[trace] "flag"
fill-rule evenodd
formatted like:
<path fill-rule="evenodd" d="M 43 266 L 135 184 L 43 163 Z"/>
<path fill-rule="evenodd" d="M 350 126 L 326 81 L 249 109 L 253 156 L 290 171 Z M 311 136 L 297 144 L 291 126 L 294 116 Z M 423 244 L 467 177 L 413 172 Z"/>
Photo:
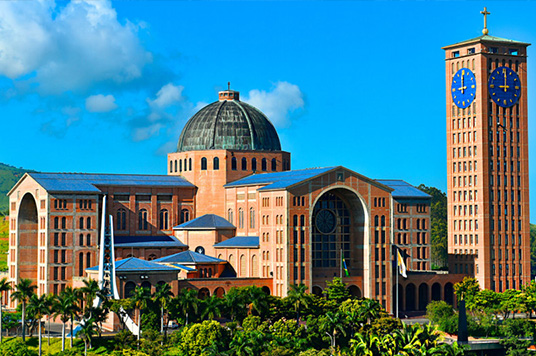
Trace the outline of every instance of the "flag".
<path fill-rule="evenodd" d="M 405 278 L 407 278 L 407 269 L 405 265 L 404 261 L 401 255 L 399 250 L 397 250 L 397 254 L 398 264 L 399 273 Z"/>
<path fill-rule="evenodd" d="M 346 277 L 350 276 L 349 275 L 349 273 L 344 257 L 342 257 L 342 262 L 344 270 L 345 276 Z"/>

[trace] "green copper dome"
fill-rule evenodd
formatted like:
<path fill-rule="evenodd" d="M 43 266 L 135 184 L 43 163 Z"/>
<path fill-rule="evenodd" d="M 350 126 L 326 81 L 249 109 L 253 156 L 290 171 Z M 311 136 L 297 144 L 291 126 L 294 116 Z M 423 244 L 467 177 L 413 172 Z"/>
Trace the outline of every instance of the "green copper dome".
<path fill-rule="evenodd" d="M 220 92 L 220 100 L 204 107 L 187 122 L 180 136 L 177 147 L 177 152 L 222 149 L 251 151 L 280 151 L 281 147 L 278 135 L 273 125 L 261 111 L 250 105 L 238 100 L 238 92 L 232 91 Z"/>

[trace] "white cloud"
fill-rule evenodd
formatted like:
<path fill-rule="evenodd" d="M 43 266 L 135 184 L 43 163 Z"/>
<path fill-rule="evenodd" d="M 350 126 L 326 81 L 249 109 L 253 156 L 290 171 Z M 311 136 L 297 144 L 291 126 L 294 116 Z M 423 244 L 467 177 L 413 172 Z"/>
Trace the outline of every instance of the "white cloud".
<path fill-rule="evenodd" d="M 87 111 L 95 113 L 101 113 L 108 112 L 114 110 L 119 106 L 115 103 L 115 99 L 113 95 L 105 95 L 99 94 L 95 95 L 86 98 L 85 105 Z"/>
<path fill-rule="evenodd" d="M 278 127 L 285 127 L 290 125 L 290 114 L 296 110 L 303 109 L 305 105 L 303 93 L 297 85 L 286 82 L 277 82 L 273 89 L 270 91 L 259 90 L 255 89 L 250 91 L 244 101 L 254 106 L 263 111 L 273 124 Z"/>
<path fill-rule="evenodd" d="M 148 99 L 146 100 L 153 109 L 164 109 L 183 100 L 182 91 L 183 93 L 184 87 L 182 86 L 176 86 L 171 83 L 168 83 L 159 90 L 156 95 L 156 99 L 152 100 Z"/>
<path fill-rule="evenodd" d="M 152 61 L 152 55 L 141 46 L 135 25 L 129 22 L 122 24 L 118 21 L 116 12 L 109 1 L 81 1 L 71 2 L 63 7 L 57 6 L 53 1 L 44 0 L 39 2 L 26 2 L 6 1 L 0 2 L 0 75 L 4 75 L 12 79 L 23 79 L 32 83 L 40 93 L 57 94 L 67 91 L 85 90 L 96 83 L 109 83 L 118 85 L 140 78 L 144 66 Z"/>

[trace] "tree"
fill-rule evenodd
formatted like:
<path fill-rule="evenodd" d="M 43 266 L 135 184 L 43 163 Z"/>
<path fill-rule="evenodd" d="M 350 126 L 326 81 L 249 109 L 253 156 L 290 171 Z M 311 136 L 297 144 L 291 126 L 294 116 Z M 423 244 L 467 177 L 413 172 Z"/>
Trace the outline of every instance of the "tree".
<path fill-rule="evenodd" d="M 227 336 L 223 327 L 216 321 L 204 321 L 201 323 L 197 323 L 186 326 L 181 332 L 181 341 L 178 347 L 181 355 L 196 356 L 204 355 L 206 349 L 210 347 L 214 343 L 225 345 L 227 344 Z"/>
<path fill-rule="evenodd" d="M 239 288 L 234 287 L 229 290 L 229 292 L 224 295 L 224 302 L 227 310 L 232 320 L 236 320 L 238 314 L 242 312 L 244 308 L 244 297 Z"/>
<path fill-rule="evenodd" d="M 95 333 L 96 333 L 95 326 L 95 321 L 93 318 L 89 318 L 80 324 L 80 329 L 78 332 L 79 337 L 84 341 L 85 351 L 85 355 L 87 356 L 87 350 L 92 348 L 92 338 Z"/>
<path fill-rule="evenodd" d="M 25 341 L 26 329 L 26 306 L 34 292 L 37 287 L 32 284 L 32 280 L 28 279 L 21 279 L 15 287 L 15 291 L 11 295 L 11 299 L 16 301 L 22 304 L 22 318 L 21 322 L 22 328 L 22 335 L 23 341 Z"/>
<path fill-rule="evenodd" d="M 345 315 L 339 312 L 327 312 L 326 317 L 323 323 L 322 328 L 325 333 L 330 337 L 332 350 L 336 348 L 336 340 L 339 333 L 340 333 L 346 336 L 346 327 L 347 323 L 346 320 Z"/>
<path fill-rule="evenodd" d="M 137 337 L 138 345 L 139 349 L 139 342 L 142 328 L 141 327 L 141 316 L 143 309 L 147 308 L 147 304 L 149 299 L 149 290 L 143 287 L 137 286 L 134 290 L 133 294 L 130 299 L 131 299 L 135 309 L 138 309 L 138 325 L 139 331 Z"/>
<path fill-rule="evenodd" d="M 63 290 L 60 294 L 55 297 L 54 304 L 53 308 L 55 312 L 54 315 L 55 317 L 59 317 L 62 323 L 62 351 L 66 350 L 65 349 L 65 344 L 66 324 L 70 319 L 76 308 L 76 306 L 73 300 L 69 294 L 64 291 Z"/>
<path fill-rule="evenodd" d="M 301 307 L 308 307 L 308 302 L 309 298 L 306 292 L 308 288 L 305 284 L 301 284 L 297 285 L 293 284 L 294 285 L 290 285 L 290 289 L 287 298 L 289 298 L 295 310 L 297 315 L 296 319 L 299 324 L 300 321 L 300 313 Z"/>
<path fill-rule="evenodd" d="M 197 313 L 199 304 L 199 300 L 197 297 L 197 291 L 194 290 L 182 289 L 177 296 L 174 301 L 178 306 L 178 308 L 185 316 L 187 326 L 189 322 L 189 316 L 191 312 Z"/>
<path fill-rule="evenodd" d="M 222 300 L 216 296 L 212 296 L 202 301 L 202 307 L 201 318 L 205 318 L 206 316 L 209 320 L 213 320 L 216 317 L 221 317 L 221 312 L 220 308 L 222 304 Z"/>
<path fill-rule="evenodd" d="M 337 302 L 341 302 L 350 298 L 350 294 L 346 287 L 346 284 L 342 282 L 342 279 L 338 277 L 334 277 L 332 281 L 327 283 L 327 287 L 326 291 L 328 296 L 328 299 L 332 300 L 336 300 Z"/>
<path fill-rule="evenodd" d="M 446 266 L 448 256 L 447 247 L 447 197 L 445 193 L 434 187 L 428 187 L 422 183 L 418 188 L 418 189 L 432 196 L 431 203 L 430 219 L 431 235 L 431 256 L 432 264 L 438 267 Z"/>
<path fill-rule="evenodd" d="M 465 300 L 467 306 L 474 304 L 474 299 L 480 290 L 479 282 L 475 278 L 469 277 L 465 277 L 462 282 L 456 283 L 454 286 L 454 290 L 459 301 L 460 300 Z"/>
<path fill-rule="evenodd" d="M 84 302 L 85 308 L 89 308 L 93 305 L 93 301 L 100 291 L 101 290 L 99 284 L 96 280 L 92 279 L 83 279 L 84 286 L 79 288 L 79 298 Z"/>
<path fill-rule="evenodd" d="M 78 298 L 80 294 L 79 290 L 68 286 L 59 294 L 63 294 L 64 298 L 68 299 L 68 302 L 72 304 L 70 311 L 70 347 L 73 348 L 73 341 L 74 321 L 75 317 L 80 310 L 78 302 Z"/>
<path fill-rule="evenodd" d="M 8 283 L 7 278 L 8 277 L 5 277 L 0 280 L 0 344 L 2 341 L 2 328 L 3 312 L 2 314 L 3 308 L 3 296 L 4 292 L 10 291 L 12 289 L 10 284 Z"/>
<path fill-rule="evenodd" d="M 173 295 L 171 291 L 171 287 L 168 283 L 164 283 L 157 286 L 156 290 L 153 296 L 153 300 L 159 304 L 161 311 L 160 315 L 161 321 L 161 328 L 160 332 L 163 333 L 165 332 L 164 325 L 164 314 L 166 309 L 167 311 L 167 306 Z"/>
<path fill-rule="evenodd" d="M 46 303 L 47 311 L 44 316 L 47 316 L 48 326 L 47 330 L 48 346 L 50 346 L 50 320 L 52 317 L 54 313 L 54 304 L 55 298 L 53 294 L 50 294 L 46 295 Z"/>
<path fill-rule="evenodd" d="M 43 355 L 42 354 L 42 339 L 41 324 L 41 320 L 48 312 L 49 308 L 48 303 L 47 296 L 44 294 L 38 297 L 36 294 L 32 294 L 29 301 L 28 310 L 34 317 L 38 322 L 39 356 Z"/>

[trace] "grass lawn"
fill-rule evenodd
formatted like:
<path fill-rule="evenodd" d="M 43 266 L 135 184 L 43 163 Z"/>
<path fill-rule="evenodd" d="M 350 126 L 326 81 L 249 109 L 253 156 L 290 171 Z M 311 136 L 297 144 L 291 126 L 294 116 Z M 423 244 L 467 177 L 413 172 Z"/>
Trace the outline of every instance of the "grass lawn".
<path fill-rule="evenodd" d="M 101 337 L 103 338 L 94 337 L 92 350 L 88 350 L 88 354 L 110 354 L 114 349 L 113 337 Z M 50 347 L 48 344 L 48 340 L 45 334 L 42 338 L 42 355 L 53 355 L 61 352 L 61 338 L 50 338 Z M 38 337 L 34 336 L 35 337 L 26 337 L 26 343 L 30 350 L 38 351 L 39 344 L 38 343 Z M 78 338 L 73 339 L 73 349 L 79 354 L 84 354 L 84 342 Z M 70 339 L 67 337 L 65 341 L 65 349 L 66 351 L 70 350 Z M 14 339 L 22 339 L 19 337 L 3 337 L 4 342 L 9 342 Z"/>

